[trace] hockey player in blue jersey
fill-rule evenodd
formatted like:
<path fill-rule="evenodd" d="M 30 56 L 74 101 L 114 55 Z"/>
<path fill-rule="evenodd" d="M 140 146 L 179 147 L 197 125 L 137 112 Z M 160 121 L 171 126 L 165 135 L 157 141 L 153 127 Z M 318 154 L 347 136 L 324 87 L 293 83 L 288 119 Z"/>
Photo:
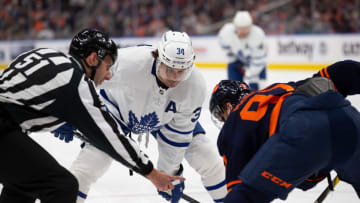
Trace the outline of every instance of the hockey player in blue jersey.
<path fill-rule="evenodd" d="M 228 193 L 224 202 L 257 202 L 255 203 L 270 202 L 275 198 L 286 199 L 288 194 L 296 187 L 306 190 L 310 188 L 325 177 L 330 171 L 335 170 L 341 180 L 351 184 L 360 198 L 360 114 L 344 97 L 360 93 L 360 62 L 347 60 L 335 63 L 321 70 L 312 77 L 298 82 L 280 83 L 273 84 L 262 90 L 250 93 L 246 84 L 238 81 L 221 81 L 214 89 L 210 102 L 210 111 L 216 120 L 224 122 L 218 140 L 218 148 L 226 166 L 226 178 Z"/>

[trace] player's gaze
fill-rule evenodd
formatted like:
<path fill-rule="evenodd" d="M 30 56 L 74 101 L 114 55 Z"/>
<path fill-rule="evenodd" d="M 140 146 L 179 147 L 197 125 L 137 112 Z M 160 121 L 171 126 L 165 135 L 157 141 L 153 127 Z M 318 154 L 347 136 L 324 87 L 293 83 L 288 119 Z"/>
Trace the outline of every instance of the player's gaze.
<path fill-rule="evenodd" d="M 190 69 L 182 69 L 172 68 L 168 66 L 164 65 L 166 64 L 161 64 L 159 68 L 159 73 L 162 78 L 173 81 L 182 81 L 184 77 L 188 71 Z"/>

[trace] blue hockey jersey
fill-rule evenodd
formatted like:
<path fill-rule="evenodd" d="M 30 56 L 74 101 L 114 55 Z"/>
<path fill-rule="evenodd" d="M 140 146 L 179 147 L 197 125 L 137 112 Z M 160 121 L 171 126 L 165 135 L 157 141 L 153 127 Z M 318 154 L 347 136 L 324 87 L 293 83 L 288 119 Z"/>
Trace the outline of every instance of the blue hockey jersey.
<path fill-rule="evenodd" d="M 286 171 L 275 174 L 268 171 L 260 171 L 262 178 L 270 180 L 274 184 L 274 189 L 269 189 L 265 187 L 259 187 L 258 189 L 256 184 L 250 184 L 256 182 L 255 178 L 247 177 L 252 171 L 248 169 L 255 166 L 249 166 L 249 162 L 256 160 L 257 164 L 268 161 L 255 156 L 265 143 L 269 141 L 269 138 L 277 133 L 281 125 L 279 120 L 283 119 L 286 125 L 286 119 L 290 118 L 290 113 L 306 109 L 315 110 L 324 109 L 324 110 L 340 108 L 352 108 L 348 101 L 342 97 L 350 95 L 358 94 L 360 90 L 360 63 L 355 61 L 346 60 L 335 63 L 317 72 L 313 77 L 327 77 L 332 81 L 337 92 L 310 99 L 305 95 L 298 95 L 294 94 L 295 89 L 307 80 L 285 83 L 278 83 L 271 85 L 263 90 L 254 92 L 243 98 L 239 104 L 235 107 L 225 123 L 220 133 L 218 140 L 218 148 L 226 166 L 226 180 L 229 193 L 236 187 L 244 183 L 246 185 L 241 189 L 237 188 L 237 192 L 242 191 L 248 195 L 247 199 L 251 199 L 256 202 L 267 202 L 277 197 L 284 199 L 288 193 L 296 186 L 301 187 L 301 183 L 315 171 L 329 171 L 333 169 L 337 163 L 332 162 L 324 167 L 309 172 L 308 176 L 289 181 L 285 178 L 287 173 Z M 347 134 L 350 136 L 348 140 L 352 140 L 356 143 L 355 137 L 358 130 L 353 123 L 350 121 L 343 125 L 349 125 Z M 349 151 L 343 151 L 339 154 L 349 156 L 353 153 L 350 149 L 355 147 L 349 146 Z M 335 113 L 327 113 L 328 117 L 335 116 L 334 120 L 341 116 Z M 273 149 L 267 144 L 267 150 L 274 151 L 280 151 L 283 149 Z M 338 129 L 330 127 L 329 133 L 333 131 L 336 133 Z M 294 134 L 301 131 L 302 125 L 298 129 L 294 129 Z M 227 202 L 232 202 L 241 198 L 233 199 L 229 197 Z M 358 187 L 357 183 L 349 182 L 356 188 Z M 288 168 L 288 171 L 293 170 L 296 174 L 296 169 Z M 275 162 L 281 162 L 281 160 L 272 160 Z M 328 97 L 331 101 L 325 101 Z M 298 152 L 305 154 L 310 152 Z M 340 156 L 339 160 L 345 158 Z M 313 119 L 317 119 L 316 114 Z M 305 102 L 297 102 L 303 100 Z M 294 161 L 297 157 L 293 157 Z M 252 192 L 254 195 L 250 197 Z M 314 157 L 319 159 L 324 158 Z"/>

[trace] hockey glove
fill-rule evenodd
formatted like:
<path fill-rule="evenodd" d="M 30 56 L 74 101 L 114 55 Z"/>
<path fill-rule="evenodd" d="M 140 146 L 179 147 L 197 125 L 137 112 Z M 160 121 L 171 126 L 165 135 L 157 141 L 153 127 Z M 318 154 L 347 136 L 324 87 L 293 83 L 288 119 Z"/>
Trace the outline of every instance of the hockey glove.
<path fill-rule="evenodd" d="M 240 63 L 238 63 L 237 66 L 238 71 L 239 71 L 243 78 L 244 78 L 245 74 L 245 70 L 243 65 Z"/>
<path fill-rule="evenodd" d="M 55 130 L 50 132 L 53 133 L 56 138 L 57 136 L 60 140 L 64 140 L 67 143 L 71 142 L 73 139 L 74 133 L 76 130 L 76 128 L 71 125 L 67 123 L 66 123 Z"/>
<path fill-rule="evenodd" d="M 183 193 L 184 187 L 185 189 L 184 181 L 177 181 L 179 180 L 176 181 L 175 180 L 173 184 L 175 185 L 173 190 L 166 192 L 162 191 L 158 191 L 158 194 L 164 198 L 168 201 L 171 201 L 171 203 L 177 203 L 179 202 L 181 197 Z M 179 171 L 174 175 L 181 176 L 183 172 L 183 167 L 181 163 L 180 166 Z"/>
<path fill-rule="evenodd" d="M 228 64 L 228 71 L 229 77 L 231 76 L 232 78 L 230 79 L 237 80 L 241 80 L 242 82 L 245 73 L 245 69 L 243 68 L 243 64 L 239 61 L 235 61 Z"/>

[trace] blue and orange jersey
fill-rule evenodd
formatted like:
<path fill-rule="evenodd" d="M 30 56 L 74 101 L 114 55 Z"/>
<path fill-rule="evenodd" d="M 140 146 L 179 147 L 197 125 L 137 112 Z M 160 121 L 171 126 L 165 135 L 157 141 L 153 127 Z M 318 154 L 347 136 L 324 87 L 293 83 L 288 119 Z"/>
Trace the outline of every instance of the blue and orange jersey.
<path fill-rule="evenodd" d="M 245 97 L 233 110 L 223 127 L 218 138 L 218 146 L 220 154 L 223 156 L 226 167 L 226 179 L 229 192 L 233 186 L 242 182 L 237 177 L 242 169 L 261 146 L 272 134 L 276 132 L 277 126 L 277 122 L 280 112 L 282 103 L 287 96 L 293 93 L 295 89 L 294 83 L 285 84 L 283 83 L 276 83 L 260 91 L 254 92 Z"/>
<path fill-rule="evenodd" d="M 235 107 L 223 126 L 218 139 L 218 148 L 221 155 L 223 157 L 226 168 L 226 180 L 229 192 L 233 186 L 242 182 L 238 177 L 242 170 L 253 156 L 272 134 L 277 132 L 279 117 L 281 113 L 283 103 L 286 98 L 293 93 L 297 86 L 304 83 L 306 79 L 301 81 L 285 83 L 276 83 L 260 91 L 253 92 L 242 99 L 240 103 Z M 321 70 L 312 77 L 326 77 L 332 80 L 336 90 L 340 92 L 344 97 L 351 95 L 360 93 L 360 63 L 355 61 L 348 60 L 335 63 Z"/>

